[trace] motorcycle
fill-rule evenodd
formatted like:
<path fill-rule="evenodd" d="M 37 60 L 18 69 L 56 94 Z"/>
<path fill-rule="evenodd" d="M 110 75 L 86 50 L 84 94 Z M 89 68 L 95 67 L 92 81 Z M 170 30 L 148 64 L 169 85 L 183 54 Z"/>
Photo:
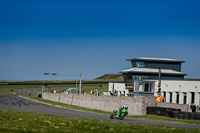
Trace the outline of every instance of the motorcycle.
<path fill-rule="evenodd" d="M 123 120 L 128 113 L 128 110 L 124 108 L 121 110 L 121 116 L 120 114 L 120 110 L 113 110 L 113 112 L 110 117 L 110 119 L 114 119 L 115 118 L 121 120 Z"/>

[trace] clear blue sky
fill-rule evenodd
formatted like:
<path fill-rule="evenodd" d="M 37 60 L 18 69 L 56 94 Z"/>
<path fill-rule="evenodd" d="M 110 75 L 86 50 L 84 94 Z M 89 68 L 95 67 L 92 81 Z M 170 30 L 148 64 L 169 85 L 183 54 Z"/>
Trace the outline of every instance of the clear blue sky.
<path fill-rule="evenodd" d="M 114 0 L 101 0 L 97 1 L 93 0 L 29 0 L 0 0 L 0 80 L 64 80 L 75 79 L 75 77 L 65 76 L 44 76 L 43 72 L 54 72 L 60 74 L 78 74 L 82 67 L 84 80 L 92 79 L 107 73 L 117 73 L 124 69 L 131 68 L 131 63 L 126 61 L 126 59 L 137 57 L 147 57 L 170 58 L 182 60 L 186 62 L 182 66 L 182 72 L 187 73 L 189 78 L 200 78 L 200 0 L 132 0 L 128 1 Z"/>

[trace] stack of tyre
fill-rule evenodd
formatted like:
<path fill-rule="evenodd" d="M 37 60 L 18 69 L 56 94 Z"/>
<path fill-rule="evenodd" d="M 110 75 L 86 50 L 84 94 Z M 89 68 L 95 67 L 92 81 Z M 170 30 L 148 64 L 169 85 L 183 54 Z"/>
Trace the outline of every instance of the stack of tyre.
<path fill-rule="evenodd" d="M 168 108 L 164 107 L 147 107 L 146 110 L 146 114 L 153 115 L 163 116 L 168 117 L 180 119 L 187 119 L 196 120 L 200 120 L 200 112 L 182 112 L 181 109 Z"/>

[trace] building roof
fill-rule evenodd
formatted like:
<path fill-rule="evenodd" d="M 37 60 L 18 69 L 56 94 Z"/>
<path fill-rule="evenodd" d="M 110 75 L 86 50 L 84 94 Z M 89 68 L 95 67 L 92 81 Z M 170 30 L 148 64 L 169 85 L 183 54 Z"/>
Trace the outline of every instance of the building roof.
<path fill-rule="evenodd" d="M 127 61 L 149 61 L 162 62 L 174 62 L 185 63 L 185 61 L 181 61 L 176 59 L 162 58 L 158 58 L 146 57 L 141 57 L 137 58 L 127 59 Z"/>
<path fill-rule="evenodd" d="M 146 68 L 132 68 L 124 70 L 123 70 L 118 73 L 139 73 L 154 74 L 158 74 L 159 72 L 159 70 L 158 69 Z M 177 75 L 188 75 L 181 72 L 176 71 L 167 69 L 161 69 L 161 74 Z"/>

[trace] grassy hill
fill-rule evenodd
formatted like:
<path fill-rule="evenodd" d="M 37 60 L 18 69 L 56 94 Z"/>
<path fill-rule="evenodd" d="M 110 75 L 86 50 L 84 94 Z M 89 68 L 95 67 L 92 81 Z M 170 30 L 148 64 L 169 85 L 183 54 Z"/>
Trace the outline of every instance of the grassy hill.
<path fill-rule="evenodd" d="M 122 74 L 105 74 L 92 80 L 93 81 L 119 81 L 123 82 L 124 80 L 124 78 Z M 184 80 L 199 81 L 200 81 L 200 79 L 190 78 L 185 78 Z"/>
<path fill-rule="evenodd" d="M 196 81 L 200 81 L 200 79 L 190 78 L 186 78 L 183 80 L 187 80 Z"/>
<path fill-rule="evenodd" d="M 123 75 L 121 74 L 105 74 L 101 76 L 94 79 L 92 80 L 95 81 L 124 81 Z"/>

